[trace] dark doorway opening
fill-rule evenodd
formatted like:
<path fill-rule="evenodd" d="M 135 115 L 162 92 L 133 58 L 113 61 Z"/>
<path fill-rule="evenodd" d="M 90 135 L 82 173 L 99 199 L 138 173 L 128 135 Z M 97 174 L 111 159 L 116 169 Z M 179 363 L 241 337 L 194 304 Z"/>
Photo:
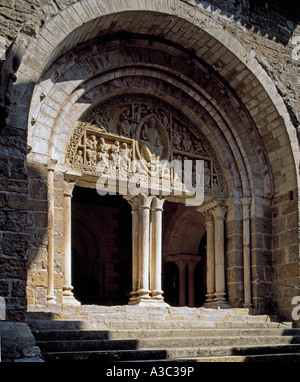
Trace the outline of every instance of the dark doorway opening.
<path fill-rule="evenodd" d="M 207 263 L 205 218 L 196 209 L 174 202 L 166 201 L 164 205 L 163 224 L 163 261 L 162 283 L 165 301 L 172 306 L 179 306 L 183 305 L 193 307 L 200 307 L 205 303 L 207 290 Z M 186 285 L 180 285 L 181 282 Z"/>
<path fill-rule="evenodd" d="M 164 264 L 163 271 L 163 277 L 162 281 L 165 302 L 169 304 L 171 306 L 179 306 L 179 276 L 178 269 L 176 264 L 172 262 L 168 262 Z"/>
<path fill-rule="evenodd" d="M 129 302 L 131 287 L 132 241 L 131 207 L 121 195 L 110 195 L 100 196 L 95 189 L 84 188 L 76 186 L 73 193 L 72 204 L 72 281 L 74 297 L 83 304 L 108 305 L 125 305 Z"/>
<path fill-rule="evenodd" d="M 205 303 L 207 291 L 207 253 L 206 249 L 207 237 L 206 233 L 205 233 L 202 238 L 199 245 L 199 251 L 198 253 L 201 258 L 200 262 L 196 265 L 195 270 L 195 307 L 200 307 Z"/>

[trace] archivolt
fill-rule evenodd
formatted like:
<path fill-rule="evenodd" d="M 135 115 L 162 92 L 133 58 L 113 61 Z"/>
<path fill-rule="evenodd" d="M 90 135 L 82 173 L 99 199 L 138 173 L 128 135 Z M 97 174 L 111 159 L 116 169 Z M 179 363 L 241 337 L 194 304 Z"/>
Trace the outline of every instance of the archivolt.
<path fill-rule="evenodd" d="M 168 75 L 168 81 L 184 84 L 188 95 L 194 92 L 196 103 L 201 99 L 206 103 L 205 110 L 213 117 L 207 119 L 202 116 L 201 128 L 206 124 L 215 140 L 227 142 L 232 152 L 232 160 L 224 163 L 229 181 L 231 170 L 237 167 L 244 195 L 251 187 L 251 193 L 267 196 L 272 194 L 273 181 L 267 155 L 256 128 L 271 131 L 271 121 L 282 116 L 293 149 L 298 152 L 294 131 L 288 118 L 284 104 L 271 80 L 264 72 L 256 61 L 227 32 L 199 7 L 193 7 L 178 0 L 171 0 L 167 2 L 154 1 L 147 4 L 146 9 L 138 2 L 130 7 L 125 1 L 107 6 L 86 0 L 65 9 L 47 23 L 29 45 L 19 70 L 19 82 L 24 84 L 30 70 L 31 78 L 39 81 L 31 100 L 32 82 L 20 87 L 19 95 L 13 100 L 18 104 L 18 96 L 21 100 L 26 92 L 26 99 L 31 99 L 30 123 L 35 123 L 35 140 L 39 142 L 42 153 L 32 152 L 31 160 L 48 163 L 48 142 L 59 113 L 66 113 L 72 106 L 78 92 L 68 98 L 83 80 L 92 79 L 97 73 L 91 61 L 85 62 L 85 54 L 93 51 L 95 55 L 100 52 L 103 65 L 102 77 L 106 76 L 106 84 L 116 74 L 107 63 L 116 61 L 116 67 L 120 70 L 119 53 L 112 45 L 105 55 L 100 45 L 90 41 L 96 36 L 105 37 L 126 31 L 131 34 L 140 33 L 144 35 L 144 43 L 140 52 L 145 51 L 147 43 L 149 48 L 146 52 L 167 52 L 165 63 L 151 61 L 151 53 L 148 57 L 152 67 L 163 66 Z M 79 76 L 63 79 L 63 75 L 77 60 L 81 60 Z M 258 112 L 262 98 L 268 102 L 267 116 L 273 115 L 265 124 Z M 69 59 L 61 66 L 57 58 L 69 53 Z M 85 42 L 87 49 L 79 54 L 78 46 L 79 42 Z M 55 99 L 65 102 L 63 108 L 59 108 Z M 150 47 L 153 40 L 157 38 L 155 50 Z M 123 56 L 124 63 L 127 67 L 129 61 L 124 59 L 129 50 Z M 139 62 L 138 51 L 133 62 Z M 181 50 L 179 56 L 173 53 L 177 49 Z M 143 57 L 143 69 L 148 61 Z M 186 106 L 186 112 L 193 114 L 190 108 Z M 29 145 L 33 142 L 30 130 Z M 256 147 L 249 153 L 249 146 Z M 83 10 L 79 16 L 77 7 Z M 235 189 L 237 183 L 233 182 L 231 186 Z M 223 143 L 219 143 L 219 147 L 223 149 Z M 198 70 L 201 75 L 194 76 Z M 173 72 L 176 61 L 178 66 Z M 163 41 L 157 36 L 164 36 Z M 249 189 L 247 181 L 252 184 Z M 222 151 L 218 150 L 221 159 Z"/>
<path fill-rule="evenodd" d="M 272 174 L 267 167 L 267 159 L 263 152 L 263 145 L 253 122 L 247 112 L 230 87 L 225 85 L 213 70 L 208 70 L 200 60 L 191 58 L 185 51 L 160 41 L 152 41 L 145 38 L 139 39 L 135 36 L 126 36 L 126 40 L 118 40 L 98 45 L 96 40 L 90 49 L 85 48 L 79 59 L 74 60 L 75 52 L 69 52 L 58 60 L 45 74 L 37 91 L 42 92 L 48 89 L 47 97 L 51 98 L 52 108 L 58 111 L 52 127 L 48 126 L 47 110 L 50 108 L 46 98 L 40 108 L 33 109 L 33 117 L 37 122 L 32 132 L 32 154 L 42 156 L 45 163 L 51 158 L 63 163 L 67 143 L 72 130 L 77 121 L 89 106 L 114 95 L 123 93 L 140 92 L 153 94 L 175 106 L 184 113 L 195 123 L 215 148 L 226 175 L 230 196 L 237 196 L 253 194 L 265 195 L 271 193 L 271 178 L 264 185 L 264 190 L 261 183 Z M 49 129 L 49 139 L 41 145 L 39 131 Z M 258 173 L 257 168 L 261 173 L 260 181 L 253 177 L 252 173 Z M 69 89 L 66 94 L 63 89 Z M 261 150 L 258 156 L 258 146 Z M 255 167 L 255 172 L 251 167 Z"/>

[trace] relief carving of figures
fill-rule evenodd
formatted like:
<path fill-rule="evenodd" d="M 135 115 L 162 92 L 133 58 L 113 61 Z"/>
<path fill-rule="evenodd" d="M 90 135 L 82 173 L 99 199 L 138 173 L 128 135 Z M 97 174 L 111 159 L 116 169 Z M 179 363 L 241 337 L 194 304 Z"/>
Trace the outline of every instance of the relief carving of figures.
<path fill-rule="evenodd" d="M 96 165 L 97 159 L 97 140 L 95 135 L 92 135 L 87 139 L 86 146 L 87 164 L 90 165 Z"/>
<path fill-rule="evenodd" d="M 127 143 L 123 142 L 121 145 L 120 154 L 120 165 L 121 169 L 128 169 L 131 161 L 132 154 L 132 150 L 128 148 Z"/>
<path fill-rule="evenodd" d="M 198 140 L 194 142 L 194 153 L 200 155 L 207 156 L 207 154 L 204 149 L 202 143 Z"/>
<path fill-rule="evenodd" d="M 110 160 L 111 160 L 114 167 L 118 169 L 120 166 L 120 158 L 121 160 L 120 153 L 120 143 L 119 141 L 115 141 L 115 142 L 110 148 Z"/>
<path fill-rule="evenodd" d="M 83 152 L 82 150 L 78 150 L 74 160 L 74 164 L 83 164 Z"/>
<path fill-rule="evenodd" d="M 132 175 L 137 177 L 150 176 L 158 172 L 161 180 L 172 180 L 175 188 L 184 181 L 184 158 L 193 162 L 193 171 L 191 181 L 195 185 L 196 177 L 195 164 L 197 160 L 204 160 L 204 186 L 207 194 L 214 194 L 225 193 L 226 187 L 222 171 L 212 147 L 196 126 L 177 110 L 154 97 L 135 94 L 117 96 L 102 103 L 87 112 L 77 124 L 72 134 L 66 154 L 66 162 L 79 166 L 81 171 L 95 174 L 106 169 L 117 170 L 116 176 L 121 176 L 121 172 L 126 170 L 129 177 Z M 97 166 L 96 173 L 93 167 Z"/>
<path fill-rule="evenodd" d="M 140 176 L 147 176 L 148 174 L 147 169 L 146 171 L 147 167 L 148 169 L 147 162 L 143 160 L 135 160 L 130 163 L 130 172 Z"/>
<path fill-rule="evenodd" d="M 155 118 L 151 117 L 148 121 L 148 125 L 146 122 L 143 126 L 141 132 L 141 137 L 140 142 L 142 143 L 149 149 L 150 153 L 150 158 L 158 157 L 159 159 L 162 155 L 162 154 L 164 147 L 162 143 L 162 141 L 158 133 L 157 128 L 157 122 Z"/>
<path fill-rule="evenodd" d="M 130 122 L 130 111 L 128 108 L 124 110 L 123 111 L 120 116 L 119 129 L 119 135 L 126 137 L 131 137 L 132 135 L 132 126 Z"/>
<path fill-rule="evenodd" d="M 178 126 L 177 123 L 174 123 L 173 133 L 172 135 L 173 139 L 173 143 L 174 147 L 178 150 L 181 150 L 181 136 L 178 130 Z"/>
<path fill-rule="evenodd" d="M 191 138 L 187 131 L 186 127 L 183 128 L 182 141 L 182 147 L 183 151 L 188 152 L 190 152 L 192 145 L 192 143 Z"/>
<path fill-rule="evenodd" d="M 98 157 L 100 165 L 104 168 L 108 168 L 109 166 L 109 161 L 108 163 L 109 158 L 108 149 L 106 146 L 104 138 L 100 138 L 99 145 L 99 150 Z"/>
<path fill-rule="evenodd" d="M 209 167 L 209 164 L 206 160 L 204 163 L 204 186 L 208 188 L 212 187 L 211 186 L 210 184 L 211 180 L 211 171 Z"/>
<path fill-rule="evenodd" d="M 95 119 L 91 122 L 91 125 L 93 125 L 100 129 L 101 131 L 105 131 L 104 132 L 108 130 L 108 122 L 106 118 L 102 115 L 96 115 Z"/>
<path fill-rule="evenodd" d="M 213 181 L 212 189 L 217 192 L 218 190 L 219 192 L 219 186 L 216 178 L 214 178 Z"/>

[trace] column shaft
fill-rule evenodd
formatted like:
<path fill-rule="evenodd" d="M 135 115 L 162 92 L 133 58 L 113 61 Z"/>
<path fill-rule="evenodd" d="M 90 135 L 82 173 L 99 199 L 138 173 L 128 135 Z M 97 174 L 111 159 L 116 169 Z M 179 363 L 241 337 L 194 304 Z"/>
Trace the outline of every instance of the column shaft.
<path fill-rule="evenodd" d="M 149 249 L 150 245 L 149 241 L 150 235 L 150 208 L 152 197 L 142 195 L 139 216 L 139 275 L 138 282 L 139 280 L 138 288 L 138 292 L 139 298 L 144 300 L 150 298 L 149 282 Z"/>
<path fill-rule="evenodd" d="M 220 301 L 224 301 L 226 296 L 225 289 L 225 273 L 224 250 L 224 223 L 226 210 L 223 206 L 217 205 L 213 210 L 215 226 L 214 225 L 215 237 L 215 296 L 215 300 Z"/>
<path fill-rule="evenodd" d="M 65 182 L 64 197 L 64 275 L 63 298 L 63 303 L 68 304 L 76 304 L 76 305 L 80 304 L 74 297 L 72 292 L 73 288 L 71 283 L 72 267 L 71 263 L 72 259 L 71 240 L 71 201 L 72 193 L 75 183 L 73 182 Z"/>
<path fill-rule="evenodd" d="M 215 264 L 214 233 L 214 223 L 212 213 L 208 211 L 205 215 L 206 215 L 206 220 L 207 242 L 206 252 L 207 264 L 207 288 L 206 301 L 207 303 L 213 301 L 214 297 L 215 289 Z"/>
<path fill-rule="evenodd" d="M 251 251 L 250 244 L 250 210 L 251 198 L 242 198 L 241 200 L 243 207 L 243 248 L 244 282 L 244 307 L 248 307 L 252 306 L 251 291 L 251 258 L 250 249 Z"/>
<path fill-rule="evenodd" d="M 48 201 L 48 281 L 47 302 L 53 303 L 55 302 L 54 289 L 54 169 L 49 167 L 48 172 L 48 177 L 47 181 L 48 195 L 47 197 Z"/>
<path fill-rule="evenodd" d="M 151 276 L 150 281 L 151 297 L 157 300 L 163 301 L 162 293 L 163 294 L 161 281 L 162 277 L 162 215 L 164 199 L 160 199 L 156 197 L 153 197 L 152 207 L 151 214 L 152 225 L 151 246 Z"/>
<path fill-rule="evenodd" d="M 131 294 L 132 296 L 131 300 L 135 300 L 138 295 L 137 293 L 138 287 L 138 279 L 139 257 L 139 215 L 138 202 L 135 197 L 133 204 L 132 202 L 132 290 Z"/>
<path fill-rule="evenodd" d="M 179 306 L 186 306 L 186 261 L 178 260 L 176 263 L 178 267 L 179 273 Z"/>

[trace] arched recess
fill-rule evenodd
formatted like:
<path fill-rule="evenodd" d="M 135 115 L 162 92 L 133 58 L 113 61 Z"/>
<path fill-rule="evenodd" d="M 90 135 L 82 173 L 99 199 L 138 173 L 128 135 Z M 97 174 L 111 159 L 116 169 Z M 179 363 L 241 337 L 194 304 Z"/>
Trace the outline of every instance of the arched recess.
<path fill-rule="evenodd" d="M 272 235 L 266 226 L 266 215 L 270 221 L 271 198 L 284 196 L 290 191 L 298 193 L 298 177 L 299 151 L 295 130 L 290 120 L 285 106 L 272 81 L 258 63 L 254 56 L 249 53 L 202 9 L 178 0 L 164 2 L 154 1 L 146 5 L 139 2 L 129 5 L 125 2 L 117 1 L 106 5 L 86 0 L 66 8 L 47 22 L 35 37 L 19 36 L 17 43 L 24 37 L 27 47 L 19 69 L 13 101 L 15 107 L 9 122 L 16 126 L 28 126 L 28 144 L 32 149 L 27 160 L 46 166 L 52 159 L 57 160 L 56 171 L 63 173 L 67 168 L 64 159 L 69 136 L 76 122 L 89 106 L 102 98 L 123 93 L 127 91 L 153 93 L 177 107 L 195 123 L 212 144 L 222 166 L 229 193 L 227 223 L 229 228 L 235 221 L 243 222 L 241 197 L 252 198 L 251 217 L 252 289 L 255 307 L 265 309 L 264 301 L 260 294 L 260 286 L 254 280 L 266 281 L 270 278 L 262 271 L 267 266 L 270 270 L 271 246 L 259 243 Z M 227 236 L 231 246 L 227 255 L 229 265 L 227 269 L 230 280 L 231 263 L 239 263 L 241 255 L 241 235 L 233 233 Z M 293 162 L 283 164 L 280 155 L 282 148 Z M 234 266 L 234 277 L 242 278 L 242 274 L 238 275 Z M 270 284 L 269 299 L 273 298 Z"/>
<path fill-rule="evenodd" d="M 206 297 L 206 286 L 207 282 L 206 277 L 207 270 L 206 219 L 198 210 L 186 208 L 183 204 L 170 203 L 166 202 L 164 206 L 163 234 L 163 255 L 162 255 L 164 267 L 163 278 L 164 285 L 166 286 L 165 295 L 166 300 L 173 301 L 180 306 L 188 306 L 190 307 L 201 306 L 205 303 Z"/>

